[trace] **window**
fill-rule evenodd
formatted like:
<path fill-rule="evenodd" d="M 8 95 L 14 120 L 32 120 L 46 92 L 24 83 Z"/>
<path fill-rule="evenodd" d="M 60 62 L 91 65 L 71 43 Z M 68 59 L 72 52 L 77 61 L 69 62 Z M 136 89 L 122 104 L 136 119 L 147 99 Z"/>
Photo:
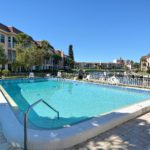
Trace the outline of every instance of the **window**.
<path fill-rule="evenodd" d="M 16 46 L 17 42 L 14 36 L 13 38 L 13 48 Z"/>
<path fill-rule="evenodd" d="M 16 58 L 16 51 L 12 51 L 12 60 L 13 62 Z"/>
<path fill-rule="evenodd" d="M 8 42 L 11 42 L 11 37 L 8 37 Z"/>
<path fill-rule="evenodd" d="M 16 52 L 12 50 L 8 50 L 8 60 L 10 61 L 14 61 L 16 57 Z"/>
<path fill-rule="evenodd" d="M 8 37 L 8 47 L 11 48 L 11 37 Z"/>
<path fill-rule="evenodd" d="M 8 60 L 11 61 L 12 59 L 12 55 L 11 50 L 8 50 Z"/>
<path fill-rule="evenodd" d="M 5 43 L 5 36 L 2 34 L 0 34 L 0 43 Z"/>

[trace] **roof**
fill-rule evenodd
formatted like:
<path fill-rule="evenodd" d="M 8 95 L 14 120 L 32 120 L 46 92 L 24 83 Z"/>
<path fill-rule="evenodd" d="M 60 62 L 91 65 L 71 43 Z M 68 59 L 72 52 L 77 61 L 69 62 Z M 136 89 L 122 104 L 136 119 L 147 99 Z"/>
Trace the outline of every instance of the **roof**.
<path fill-rule="evenodd" d="M 11 27 L 9 26 L 3 25 L 5 24 L 0 23 L 0 30 L 2 30 L 9 33 L 13 33 L 18 34 L 19 33 L 23 33 L 23 32 L 16 28 L 12 26 Z M 54 50 L 54 47 L 51 45 L 50 44 L 51 50 L 54 54 L 56 54 L 62 56 L 62 51 L 58 50 Z M 34 42 L 36 43 L 34 44 L 41 45 L 41 42 L 43 41 L 36 41 L 30 36 L 29 35 L 30 40 Z M 65 55 L 66 57 L 68 56 L 66 55 Z"/>
<path fill-rule="evenodd" d="M 13 33 L 17 34 L 23 32 L 18 29 L 14 27 L 9 27 L 1 23 L 0 24 L 0 29 L 4 31 L 9 33 Z"/>
<path fill-rule="evenodd" d="M 145 56 L 140 57 L 143 58 L 150 58 L 150 54 L 149 54 Z"/>
<path fill-rule="evenodd" d="M 12 33 L 16 33 L 17 34 L 23 32 L 18 29 L 14 27 L 8 27 L 9 31 Z"/>
<path fill-rule="evenodd" d="M 6 32 L 10 32 L 9 28 L 5 25 L 1 23 L 0 24 L 0 29 Z"/>
<path fill-rule="evenodd" d="M 61 55 L 61 51 L 59 50 L 54 50 L 54 53 L 60 55 Z"/>

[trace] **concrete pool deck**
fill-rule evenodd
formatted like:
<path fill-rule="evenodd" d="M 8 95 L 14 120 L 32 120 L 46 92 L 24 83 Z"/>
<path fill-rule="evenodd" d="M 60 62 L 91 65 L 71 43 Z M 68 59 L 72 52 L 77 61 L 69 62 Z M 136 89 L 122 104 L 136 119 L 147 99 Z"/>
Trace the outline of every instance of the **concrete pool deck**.
<path fill-rule="evenodd" d="M 125 123 L 119 126 L 104 133 L 99 135 L 98 136 L 71 148 L 65 149 L 68 150 L 112 150 L 150 150 L 150 112 L 146 114 Z M 5 144 L 6 146 L 6 142 L 8 144 L 1 130 L 1 126 L 0 128 L 0 148 Z M 4 147 L 7 148 L 2 150 L 16 150 L 18 149 L 9 146 L 9 147 Z"/>
<path fill-rule="evenodd" d="M 129 121 L 119 126 L 108 131 L 97 136 L 96 137 L 89 140 L 71 148 L 65 150 L 150 150 L 150 112 L 139 117 Z"/>

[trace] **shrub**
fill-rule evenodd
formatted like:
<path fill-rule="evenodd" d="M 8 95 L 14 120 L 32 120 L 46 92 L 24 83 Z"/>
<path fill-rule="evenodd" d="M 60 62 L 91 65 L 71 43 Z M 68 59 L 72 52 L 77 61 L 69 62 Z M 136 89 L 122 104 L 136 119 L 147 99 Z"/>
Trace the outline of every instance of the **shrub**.
<path fill-rule="evenodd" d="M 83 79 L 84 75 L 84 71 L 83 70 L 79 70 L 78 79 Z"/>
<path fill-rule="evenodd" d="M 9 70 L 2 70 L 2 75 L 7 76 L 11 73 L 10 72 Z"/>

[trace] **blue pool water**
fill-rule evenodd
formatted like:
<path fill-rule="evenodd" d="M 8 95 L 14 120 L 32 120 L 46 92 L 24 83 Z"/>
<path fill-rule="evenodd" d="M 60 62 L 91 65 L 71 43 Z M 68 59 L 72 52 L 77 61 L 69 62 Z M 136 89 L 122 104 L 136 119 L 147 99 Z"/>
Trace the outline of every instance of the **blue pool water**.
<path fill-rule="evenodd" d="M 59 128 L 64 126 L 73 124 L 98 115 L 133 104 L 150 98 L 150 92 L 145 92 L 141 90 L 136 90 L 118 87 L 112 86 L 102 85 L 98 85 L 90 83 L 84 83 L 73 81 L 64 81 L 51 79 L 21 80 L 16 80 L 1 81 L 2 85 L 7 92 L 13 99 L 19 107 L 22 112 L 25 112 L 29 106 L 40 99 L 46 100 L 45 101 L 57 110 L 59 111 L 60 115 L 60 119 L 56 119 L 56 113 L 54 112 L 42 103 L 38 104 L 29 114 L 29 119 L 32 124 L 38 127 L 45 128 Z"/>

